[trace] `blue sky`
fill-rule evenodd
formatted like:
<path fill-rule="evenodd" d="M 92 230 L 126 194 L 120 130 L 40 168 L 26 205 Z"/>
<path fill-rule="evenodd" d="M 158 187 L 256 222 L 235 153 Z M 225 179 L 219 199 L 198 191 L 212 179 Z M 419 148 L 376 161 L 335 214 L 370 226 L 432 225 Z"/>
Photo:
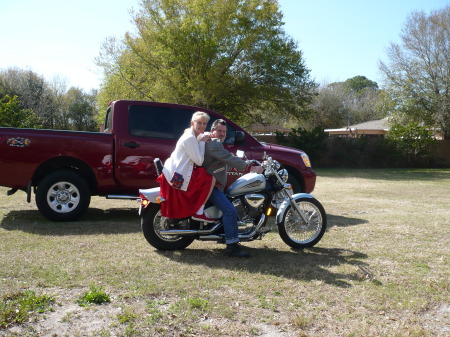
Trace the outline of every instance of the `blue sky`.
<path fill-rule="evenodd" d="M 0 31 L 2 32 L 0 50 L 0 68 L 18 67 L 22 69 L 29 69 L 51 81 L 56 75 L 65 78 L 69 86 L 77 86 L 87 91 L 99 87 L 102 72 L 94 65 L 94 59 L 99 53 L 102 42 L 109 36 L 122 37 L 125 33 L 134 29 L 129 12 L 131 8 L 138 9 L 139 0 L 79 0 L 75 1 L 47 0 L 0 0 Z M 358 75 L 362 75 L 381 84 L 378 68 L 378 60 L 386 60 L 386 48 L 393 42 L 399 42 L 401 31 L 409 14 L 415 11 L 422 10 L 427 13 L 450 5 L 450 0 L 279 0 L 284 15 L 286 32 L 297 41 L 313 78 L 320 84 L 342 81 Z"/>

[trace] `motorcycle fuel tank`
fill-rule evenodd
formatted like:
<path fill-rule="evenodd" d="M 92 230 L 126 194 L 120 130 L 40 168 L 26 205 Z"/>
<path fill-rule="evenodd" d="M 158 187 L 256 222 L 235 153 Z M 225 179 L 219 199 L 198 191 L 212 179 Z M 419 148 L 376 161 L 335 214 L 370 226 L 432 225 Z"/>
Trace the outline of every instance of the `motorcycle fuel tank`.
<path fill-rule="evenodd" d="M 244 175 L 238 179 L 230 185 L 227 191 L 228 195 L 233 196 L 245 193 L 249 193 L 263 190 L 266 186 L 266 180 L 263 174 L 260 174 L 252 172 Z"/>

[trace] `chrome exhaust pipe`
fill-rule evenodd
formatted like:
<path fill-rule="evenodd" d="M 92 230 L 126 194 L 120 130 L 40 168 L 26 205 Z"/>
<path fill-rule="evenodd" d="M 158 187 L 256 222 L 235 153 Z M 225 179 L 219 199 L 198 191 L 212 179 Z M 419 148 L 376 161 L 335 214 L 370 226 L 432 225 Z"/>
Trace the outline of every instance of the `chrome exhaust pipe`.
<path fill-rule="evenodd" d="M 260 229 L 264 223 L 266 217 L 264 213 L 262 213 L 261 218 L 253 231 L 248 234 L 239 234 L 239 239 L 242 240 L 247 240 L 253 238 L 253 237 Z M 222 235 L 214 235 L 200 236 L 199 239 L 204 241 L 209 240 L 213 241 L 218 240 L 223 240 L 224 238 L 224 234 L 220 234 Z"/>
<path fill-rule="evenodd" d="M 211 234 L 217 230 L 222 224 L 223 223 L 217 223 L 210 229 L 199 230 L 181 229 L 166 230 L 160 231 L 161 236 L 162 235 L 171 236 L 188 236 L 203 235 L 207 235 Z"/>
<path fill-rule="evenodd" d="M 171 236 L 195 236 L 199 235 L 199 240 L 212 240 L 210 241 L 220 240 L 224 239 L 224 234 L 218 235 L 212 235 L 223 223 L 217 223 L 213 228 L 205 230 L 200 230 L 178 229 L 160 231 L 160 235 Z M 264 213 L 263 213 L 258 223 L 253 231 L 248 234 L 239 234 L 239 239 L 243 240 L 247 240 L 252 238 L 260 229 L 264 223 L 266 217 Z"/>

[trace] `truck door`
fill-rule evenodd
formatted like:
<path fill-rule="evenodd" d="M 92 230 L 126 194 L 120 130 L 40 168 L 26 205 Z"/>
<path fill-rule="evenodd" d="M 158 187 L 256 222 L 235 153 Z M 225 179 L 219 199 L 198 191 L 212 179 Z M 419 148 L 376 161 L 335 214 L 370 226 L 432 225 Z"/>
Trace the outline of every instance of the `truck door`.
<path fill-rule="evenodd" d="M 120 134 L 116 141 L 116 161 L 115 165 L 116 169 L 115 174 L 116 180 L 122 189 L 137 193 L 138 188 L 146 188 L 158 186 L 158 184 L 155 180 L 157 177 L 154 165 L 154 158 L 160 158 L 163 162 L 169 157 L 184 129 L 189 126 L 189 122 L 192 115 L 192 111 L 164 105 L 148 105 L 141 103 L 134 105 L 128 105 L 127 126 L 122 125 Z"/>

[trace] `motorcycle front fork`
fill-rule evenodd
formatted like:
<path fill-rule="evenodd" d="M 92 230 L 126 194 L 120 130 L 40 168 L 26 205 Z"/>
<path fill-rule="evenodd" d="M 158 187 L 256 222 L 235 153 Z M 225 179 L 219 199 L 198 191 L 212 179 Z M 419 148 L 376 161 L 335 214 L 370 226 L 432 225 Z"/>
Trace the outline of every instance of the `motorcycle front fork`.
<path fill-rule="evenodd" d="M 290 204 L 304 222 L 305 224 L 309 225 L 309 221 L 306 217 L 304 213 L 300 208 L 299 206 L 289 193 L 288 194 L 285 190 L 284 192 L 283 190 L 285 198 L 287 198 L 288 199 Z"/>

